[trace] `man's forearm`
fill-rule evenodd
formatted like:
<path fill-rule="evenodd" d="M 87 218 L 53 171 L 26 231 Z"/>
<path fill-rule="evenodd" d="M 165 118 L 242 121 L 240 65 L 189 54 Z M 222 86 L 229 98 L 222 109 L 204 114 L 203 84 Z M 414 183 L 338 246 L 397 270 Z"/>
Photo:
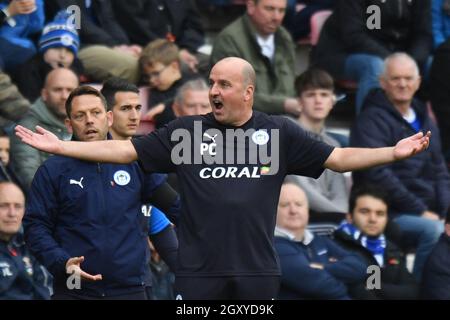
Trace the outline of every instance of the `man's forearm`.
<path fill-rule="evenodd" d="M 338 172 L 344 172 L 365 169 L 371 167 L 390 163 L 395 161 L 394 152 L 394 147 L 386 147 L 382 148 L 335 148 L 325 163 L 325 167 Z"/>
<path fill-rule="evenodd" d="M 174 229 L 171 225 L 169 225 L 159 233 L 152 235 L 150 235 L 150 239 L 154 245 L 156 250 L 164 261 L 169 267 L 172 272 L 176 272 L 177 266 L 178 243 L 178 239 Z"/>
<path fill-rule="evenodd" d="M 61 150 L 56 153 L 70 157 L 76 158 L 87 161 L 114 163 L 128 163 L 137 160 L 137 154 L 130 140 L 109 140 L 105 141 L 80 142 L 76 141 L 61 141 Z"/>

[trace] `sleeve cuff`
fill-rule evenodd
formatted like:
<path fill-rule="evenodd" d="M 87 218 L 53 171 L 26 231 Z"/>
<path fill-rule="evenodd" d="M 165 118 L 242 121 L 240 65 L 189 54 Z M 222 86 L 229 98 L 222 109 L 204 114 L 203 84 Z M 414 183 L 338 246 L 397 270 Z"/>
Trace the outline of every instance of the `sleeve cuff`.
<path fill-rule="evenodd" d="M 16 22 L 14 18 L 10 16 L 10 14 L 7 8 L 5 8 L 1 10 L 5 16 L 5 20 L 7 24 L 11 27 L 15 27 L 16 26 Z"/>

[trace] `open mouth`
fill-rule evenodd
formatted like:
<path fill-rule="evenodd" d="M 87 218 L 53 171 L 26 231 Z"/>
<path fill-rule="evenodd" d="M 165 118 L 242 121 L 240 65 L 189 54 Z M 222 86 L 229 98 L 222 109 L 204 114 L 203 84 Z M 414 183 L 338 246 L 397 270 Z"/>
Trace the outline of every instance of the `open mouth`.
<path fill-rule="evenodd" d="M 221 99 L 213 99 L 212 102 L 213 107 L 218 110 L 222 109 L 223 107 L 223 103 L 219 100 Z"/>
<path fill-rule="evenodd" d="M 87 136 L 88 135 L 93 135 L 97 133 L 97 130 L 91 129 L 89 130 L 88 130 L 85 132 Z"/>

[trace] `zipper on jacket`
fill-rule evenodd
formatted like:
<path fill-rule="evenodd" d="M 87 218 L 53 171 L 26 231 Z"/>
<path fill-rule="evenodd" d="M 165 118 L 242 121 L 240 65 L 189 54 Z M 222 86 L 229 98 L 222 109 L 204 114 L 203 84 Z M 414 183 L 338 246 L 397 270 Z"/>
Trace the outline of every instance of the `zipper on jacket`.
<path fill-rule="evenodd" d="M 307 255 L 308 255 L 310 261 L 313 260 L 314 256 L 313 252 L 310 246 L 306 246 L 307 251 Z"/>
<path fill-rule="evenodd" d="M 99 202 L 101 205 L 99 212 L 103 212 L 101 224 L 104 226 L 107 226 L 107 222 L 106 211 L 107 213 L 105 194 L 103 181 L 101 164 L 97 162 L 97 173 L 98 173 L 97 177 L 99 180 L 99 185 L 98 196 Z M 102 252 L 102 256 L 98 258 L 101 260 L 101 264 L 103 268 L 107 267 L 109 267 L 105 265 L 105 261 L 104 256 L 110 254 L 108 251 L 106 254 Z M 104 297 L 106 296 L 106 288 L 104 284 L 100 283 L 101 296 Z M 106 229 L 108 229 L 104 227 L 102 230 L 105 234 L 104 233 L 104 238 L 107 239 L 106 234 Z"/>

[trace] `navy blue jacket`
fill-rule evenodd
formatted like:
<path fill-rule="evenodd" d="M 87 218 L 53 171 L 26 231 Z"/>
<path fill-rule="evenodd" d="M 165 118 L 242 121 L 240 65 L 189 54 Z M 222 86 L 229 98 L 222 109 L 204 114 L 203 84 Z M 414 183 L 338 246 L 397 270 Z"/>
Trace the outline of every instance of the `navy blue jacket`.
<path fill-rule="evenodd" d="M 27 249 L 20 234 L 8 242 L 0 241 L 0 300 L 14 300 L 45 299 L 50 299 L 52 279 L 50 274 L 38 262 L 30 253 Z"/>
<path fill-rule="evenodd" d="M 425 133 L 429 129 L 432 133 L 429 149 L 410 158 L 387 165 L 376 167 L 368 170 L 354 172 L 353 176 L 355 184 L 367 182 L 383 186 L 390 195 L 390 209 L 395 213 L 421 214 L 424 210 L 431 210 L 444 217 L 450 203 L 450 178 L 441 151 L 440 137 L 437 127 L 429 117 L 423 104 L 415 99 L 411 105 L 422 122 L 422 129 Z M 393 146 L 400 140 L 416 133 L 411 126 L 394 107 L 380 88 L 371 92 L 366 99 L 363 110 L 351 131 L 350 143 L 351 147 L 372 147 L 370 148 Z"/>
<path fill-rule="evenodd" d="M 450 237 L 444 232 L 428 258 L 424 268 L 421 292 L 422 299 L 441 299 L 450 300 Z"/>
<path fill-rule="evenodd" d="M 119 295 L 142 289 L 146 282 L 148 273 L 145 261 L 146 236 L 141 227 L 141 207 L 161 183 L 165 182 L 165 175 L 145 175 L 136 162 L 125 165 L 92 163 L 61 156 L 52 156 L 38 170 L 33 180 L 28 200 L 24 222 L 26 241 L 32 252 L 48 269 L 55 277 L 55 291 L 67 291 L 66 283 L 65 264 L 70 257 L 84 256 L 85 260 L 81 265 L 82 269 L 91 274 L 103 274 L 103 280 L 95 282 L 81 282 L 81 290 L 72 293 L 79 295 L 100 296 Z"/>
<path fill-rule="evenodd" d="M 347 286 L 357 283 L 364 283 L 366 276 L 366 269 L 365 265 L 357 255 L 346 251 L 329 239 L 324 237 L 314 236 L 312 242 L 307 245 L 299 242 L 276 236 L 275 239 L 275 247 L 279 256 L 282 271 L 281 284 L 279 296 L 280 299 L 349 299 Z M 310 267 L 310 263 L 319 263 L 325 265 L 323 270 Z"/>

